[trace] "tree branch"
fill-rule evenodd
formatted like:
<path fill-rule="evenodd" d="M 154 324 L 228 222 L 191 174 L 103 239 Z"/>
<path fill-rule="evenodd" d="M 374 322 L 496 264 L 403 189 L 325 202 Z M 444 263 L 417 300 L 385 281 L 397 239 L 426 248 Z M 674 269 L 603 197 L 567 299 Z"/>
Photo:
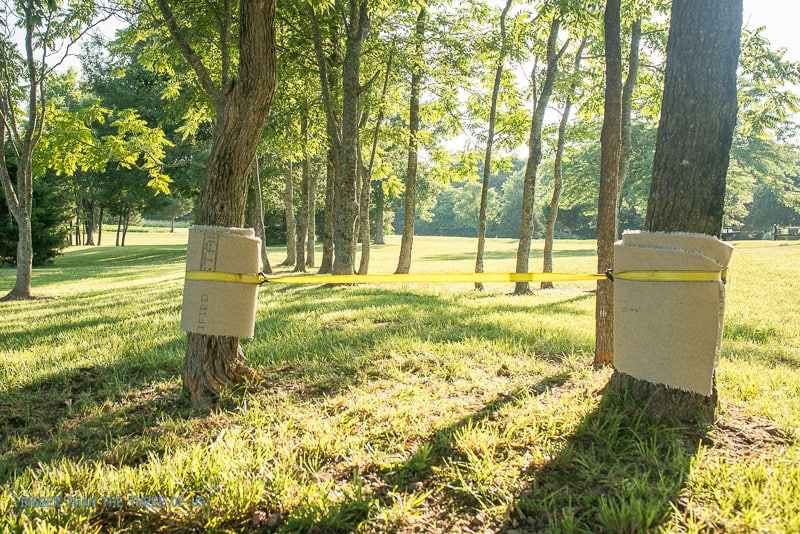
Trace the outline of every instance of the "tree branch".
<path fill-rule="evenodd" d="M 159 10 L 170 33 L 177 47 L 197 76 L 201 86 L 215 107 L 219 106 L 221 98 L 221 91 L 213 82 L 209 72 L 199 55 L 195 51 L 187 41 L 185 36 L 178 24 L 167 0 L 156 0 Z"/>

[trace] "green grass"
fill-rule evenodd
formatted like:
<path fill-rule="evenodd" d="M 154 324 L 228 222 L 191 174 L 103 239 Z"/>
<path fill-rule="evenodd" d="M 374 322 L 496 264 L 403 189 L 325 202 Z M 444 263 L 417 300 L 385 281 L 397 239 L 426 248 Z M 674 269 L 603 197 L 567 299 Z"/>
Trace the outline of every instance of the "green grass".
<path fill-rule="evenodd" d="M 0 531 L 45 532 L 145 531 L 416 532 L 674 532 L 796 532 L 800 530 L 800 252 L 798 243 L 738 243 L 731 267 L 723 351 L 718 373 L 720 413 L 716 424 L 704 430 L 669 427 L 642 415 L 629 400 L 602 392 L 610 371 L 592 369 L 594 298 L 591 284 L 557 284 L 557 289 L 515 298 L 509 285 L 488 285 L 485 293 L 473 292 L 470 284 L 322 288 L 267 285 L 260 290 L 255 339 L 242 341 L 249 362 L 267 379 L 267 386 L 244 392 L 224 392 L 218 409 L 210 413 L 192 411 L 182 391 L 180 377 L 185 340 L 179 324 L 186 229 L 171 233 L 157 230 L 129 233 L 127 247 L 73 247 L 48 268 L 35 270 L 34 285 L 40 301 L 0 303 Z M 415 238 L 413 272 L 472 271 L 473 239 Z M 596 264 L 592 242 L 565 241 L 557 243 L 556 271 L 592 272 Z M 515 243 L 510 240 L 489 240 L 486 271 L 513 271 Z M 390 244 L 373 248 L 372 273 L 394 271 L 400 238 L 390 238 Z M 14 271 L 0 268 L 0 292 L 12 286 Z M 273 264 L 284 259 L 280 250 L 271 248 Z M 535 253 L 531 268 L 538 269 L 541 257 Z"/>

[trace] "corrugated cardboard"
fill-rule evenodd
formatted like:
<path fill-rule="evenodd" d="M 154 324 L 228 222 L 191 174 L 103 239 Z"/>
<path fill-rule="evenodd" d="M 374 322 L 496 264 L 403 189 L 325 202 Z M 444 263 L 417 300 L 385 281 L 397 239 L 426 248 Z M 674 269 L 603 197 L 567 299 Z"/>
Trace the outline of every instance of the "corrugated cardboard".
<path fill-rule="evenodd" d="M 724 284 L 720 282 L 648 282 L 618 280 L 614 281 L 614 366 L 619 370 L 636 378 L 706 395 L 712 394 L 713 375 L 719 356 L 724 316 Z M 621 240 L 615 244 L 614 272 L 636 270 L 682 270 L 719 272 L 728 266 L 733 249 L 730 245 L 710 236 L 699 234 L 626 232 Z"/>
<path fill-rule="evenodd" d="M 239 337 L 252 337 L 254 333 L 258 285 L 233 282 L 186 280 L 184 286 L 181 326 L 184 331 L 212 335 Z M 210 271 L 249 274 L 258 274 L 261 240 L 255 237 L 253 228 L 239 228 L 192 226 L 189 231 L 186 266 L 186 271 Z"/>

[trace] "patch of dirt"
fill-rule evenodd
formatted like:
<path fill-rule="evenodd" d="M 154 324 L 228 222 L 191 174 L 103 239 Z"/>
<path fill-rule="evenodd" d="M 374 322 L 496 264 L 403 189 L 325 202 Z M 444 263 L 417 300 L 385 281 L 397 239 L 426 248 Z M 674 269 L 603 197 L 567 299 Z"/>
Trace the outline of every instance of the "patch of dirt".
<path fill-rule="evenodd" d="M 741 459 L 766 455 L 776 448 L 792 444 L 794 440 L 771 421 L 765 418 L 747 415 L 742 408 L 732 407 L 722 413 L 704 440 L 704 443 L 716 449 L 722 449 L 729 452 L 733 457 Z"/>

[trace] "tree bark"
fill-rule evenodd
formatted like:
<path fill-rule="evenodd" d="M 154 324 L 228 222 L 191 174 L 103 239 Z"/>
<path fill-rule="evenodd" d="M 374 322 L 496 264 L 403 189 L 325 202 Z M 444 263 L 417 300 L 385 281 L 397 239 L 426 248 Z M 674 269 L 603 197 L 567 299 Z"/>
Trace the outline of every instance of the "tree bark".
<path fill-rule="evenodd" d="M 371 236 L 370 211 L 372 187 L 373 187 L 372 178 L 380 131 L 384 117 L 386 96 L 388 88 L 393 56 L 390 52 L 387 62 L 383 85 L 381 92 L 372 145 L 370 152 L 369 164 L 363 169 L 364 173 L 361 194 L 361 232 L 362 250 L 358 274 L 367 274 L 369 268 Z"/>
<path fill-rule="evenodd" d="M 603 127 L 601 133 L 601 165 L 600 188 L 598 203 L 597 238 L 598 272 L 603 272 L 613 267 L 614 244 L 617 233 L 617 214 L 616 203 L 619 189 L 618 181 L 621 141 L 621 116 L 622 68 L 620 34 L 620 0 L 607 0 L 604 18 L 606 72 L 605 76 L 606 80 Z M 609 280 L 602 280 L 597 282 L 596 305 L 596 341 L 594 362 L 595 366 L 610 365 L 613 361 L 613 283 Z"/>
<path fill-rule="evenodd" d="M 286 228 L 286 239 L 287 255 L 284 261 L 281 265 L 286 266 L 290 266 L 295 265 L 296 261 L 297 233 L 297 226 L 294 208 L 293 162 L 287 162 L 284 175 L 284 182 L 285 186 L 284 195 L 284 209 Z"/>
<path fill-rule="evenodd" d="M 252 183 L 255 225 L 253 225 L 257 237 L 261 239 L 262 244 L 261 249 L 261 254 L 262 272 L 269 274 L 273 273 L 268 255 L 266 230 L 264 222 L 263 195 L 262 185 L 260 177 L 260 167 L 258 157 L 255 157 L 253 162 L 252 171 Z"/>
<path fill-rule="evenodd" d="M 315 261 L 316 227 L 316 198 L 319 174 L 319 166 L 315 164 L 315 170 L 310 174 L 309 193 L 309 215 L 306 244 L 306 267 L 315 267 Z"/>
<path fill-rule="evenodd" d="M 736 80 L 742 19 L 742 0 L 711 0 L 701 3 L 690 0 L 674 0 L 667 47 L 664 93 L 656 143 L 653 173 L 645 229 L 649 231 L 702 233 L 717 236 L 721 234 L 723 207 L 730 148 L 737 117 L 737 93 Z M 710 396 L 680 390 L 634 378 L 616 371 L 608 387 L 626 388 L 634 401 L 644 406 L 652 414 L 681 423 L 714 420 L 717 403 L 717 393 L 715 383 Z"/>
<path fill-rule="evenodd" d="M 379 183 L 376 189 L 375 195 L 376 215 L 376 227 L 374 244 L 379 245 L 385 245 L 384 234 L 384 213 L 385 197 L 382 185 Z"/>
<path fill-rule="evenodd" d="M 654 231 L 685 231 L 721 236 L 723 206 L 730 147 L 737 114 L 736 71 L 738 63 L 742 0 L 711 0 L 701 3 L 679 0 L 673 3 L 661 117 L 658 128 L 652 180 L 645 228 Z"/>
<path fill-rule="evenodd" d="M 475 273 L 484 273 L 484 257 L 486 237 L 488 193 L 491 174 L 491 167 L 497 110 L 497 104 L 505 61 L 506 47 L 506 28 L 505 23 L 507 14 L 512 4 L 512 0 L 507 0 L 500 17 L 500 50 L 496 68 L 491 97 L 486 146 L 484 156 L 484 163 L 478 221 L 478 242 L 475 267 Z M 484 291 L 484 283 L 478 282 L 474 284 L 476 290 Z"/>
<path fill-rule="evenodd" d="M 516 273 L 526 273 L 529 269 L 529 260 L 533 235 L 533 214 L 537 173 L 542 156 L 542 133 L 544 117 L 555 83 L 558 66 L 558 61 L 567 48 L 566 43 L 558 52 L 556 48 L 558 35 L 560 27 L 560 19 L 556 16 L 551 23 L 548 39 L 546 55 L 547 64 L 544 83 L 540 94 L 537 98 L 535 85 L 533 90 L 534 98 L 534 109 L 532 115 L 528 146 L 529 150 L 528 159 L 524 173 L 523 193 L 520 235 L 516 259 Z M 529 282 L 516 282 L 514 294 L 525 294 L 530 292 Z"/>
<path fill-rule="evenodd" d="M 334 249 L 333 274 L 346 275 L 355 273 L 355 263 L 354 250 L 356 235 L 355 226 L 358 213 L 357 183 L 359 174 L 358 157 L 360 148 L 359 137 L 359 96 L 361 91 L 360 78 L 361 48 L 369 30 L 369 8 L 367 0 L 350 2 L 342 75 L 341 157 L 341 171 L 335 193 L 334 232 Z"/>
<path fill-rule="evenodd" d="M 572 105 L 572 95 L 568 93 L 559 125 L 556 150 L 554 161 L 554 186 L 548 215 L 546 220 L 545 241 L 543 253 L 543 272 L 549 273 L 553 272 L 553 255 L 555 228 L 558 215 L 560 199 L 563 187 L 563 157 L 566 140 L 566 132 L 570 117 Z M 585 38 L 580 44 L 576 52 L 573 70 L 573 74 L 576 78 L 579 72 L 586 40 Z M 553 282 L 541 282 L 540 289 L 550 289 L 554 287 Z"/>
<path fill-rule="evenodd" d="M 333 269 L 334 247 L 334 221 L 336 177 L 338 173 L 338 159 L 335 149 L 330 148 L 328 154 L 328 161 L 326 167 L 326 180 L 325 203 L 322 254 L 321 264 L 318 273 L 323 274 L 331 273 Z"/>
<path fill-rule="evenodd" d="M 621 194 L 627 176 L 629 164 L 632 153 L 632 148 L 631 144 L 632 132 L 631 120 L 633 95 L 638 78 L 641 36 L 642 32 L 642 22 L 640 18 L 631 25 L 631 38 L 628 62 L 628 71 L 622 91 L 621 110 L 621 137 L 620 158 L 618 176 L 618 190 L 616 204 L 617 222 L 619 218 L 619 213 L 621 202 Z"/>
<path fill-rule="evenodd" d="M 424 36 L 427 11 L 423 6 L 420 10 L 417 18 L 414 37 L 415 41 L 415 51 L 412 60 L 412 67 L 410 84 L 408 152 L 404 202 L 404 221 L 398 263 L 395 274 L 408 274 L 410 270 L 414 233 L 414 226 L 416 214 L 416 188 L 418 164 L 420 87 L 422 75 L 422 49 Z"/>
<path fill-rule="evenodd" d="M 239 61 L 238 74 L 225 86 L 218 90 L 213 84 L 209 73 L 198 56 L 185 40 L 166 0 L 159 0 L 158 4 L 173 39 L 186 60 L 196 73 L 202 86 L 215 106 L 212 147 L 203 175 L 197 213 L 197 223 L 201 225 L 236 227 L 243 225 L 251 165 L 255 157 L 257 145 L 265 124 L 276 86 L 275 0 L 241 0 L 239 16 Z M 244 363 L 244 356 L 237 338 L 188 333 L 183 380 L 194 406 L 207 407 L 213 404 L 221 388 L 240 384 L 257 376 Z"/>
<path fill-rule="evenodd" d="M 104 211 L 104 207 L 101 206 L 98 221 L 98 235 L 97 246 L 101 246 L 102 237 L 103 223 Z M 174 232 L 174 217 L 172 220 L 172 225 L 171 232 Z"/>
<path fill-rule="evenodd" d="M 303 158 L 301 166 L 301 204 L 300 223 L 297 229 L 296 236 L 296 258 L 294 272 L 306 272 L 306 241 L 310 222 L 311 212 L 314 208 L 310 206 L 310 187 L 311 179 L 310 158 L 308 152 L 308 115 L 306 110 L 301 118 L 301 136 L 303 139 Z"/>

